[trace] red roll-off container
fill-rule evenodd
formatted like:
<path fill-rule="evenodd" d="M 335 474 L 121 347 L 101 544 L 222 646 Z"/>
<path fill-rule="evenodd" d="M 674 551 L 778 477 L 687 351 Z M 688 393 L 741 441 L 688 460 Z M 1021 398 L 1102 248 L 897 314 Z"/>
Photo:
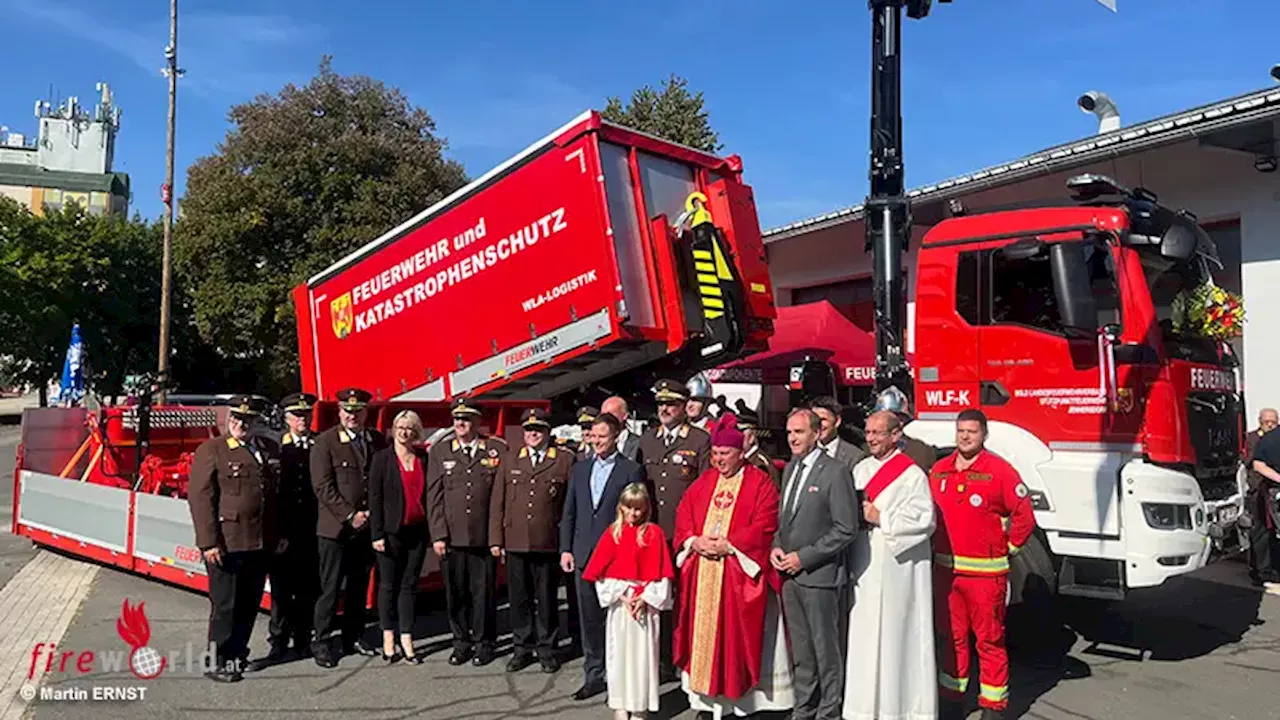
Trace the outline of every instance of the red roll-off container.
<path fill-rule="evenodd" d="M 628 371 L 645 383 L 658 374 L 688 374 L 766 348 L 776 313 L 752 191 L 744 182 L 738 157 L 721 158 L 605 122 L 596 112 L 587 112 L 445 199 L 343 259 L 294 290 L 303 388 L 326 400 L 343 387 L 363 386 L 379 400 L 434 401 L 469 395 L 516 399 L 550 398 Z M 712 318 L 734 331 L 714 338 Z M 702 222 L 700 245 L 691 228 Z"/>

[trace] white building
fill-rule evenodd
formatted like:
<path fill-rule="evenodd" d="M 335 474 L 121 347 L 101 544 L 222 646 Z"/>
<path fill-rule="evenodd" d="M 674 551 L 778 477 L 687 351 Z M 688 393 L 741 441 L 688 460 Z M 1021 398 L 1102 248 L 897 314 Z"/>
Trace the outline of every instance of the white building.
<path fill-rule="evenodd" d="M 1244 336 L 1235 346 L 1243 362 L 1246 407 L 1251 420 L 1262 406 L 1280 406 L 1280 375 L 1264 371 L 1280 350 L 1280 173 L 1276 173 L 1280 122 L 1280 87 L 1275 87 L 1056 146 L 994 167 L 910 191 L 913 217 L 912 240 L 903 269 L 908 271 L 909 320 L 913 311 L 915 249 L 927 230 L 946 216 L 948 200 L 959 199 L 974 213 L 985 207 L 1035 201 L 1067 199 L 1065 180 L 1084 171 L 1105 174 L 1126 185 L 1144 187 L 1155 193 L 1162 203 L 1193 212 L 1215 240 L 1225 267 L 1216 277 L 1218 285 L 1243 295 L 1247 316 Z M 870 331 L 873 307 L 871 254 L 864 251 L 862 207 L 848 208 L 767 231 L 764 239 L 778 306 L 828 300 L 861 327 Z M 1114 126 L 1116 117 L 1100 118 L 1100 129 Z"/>
<path fill-rule="evenodd" d="M 73 201 L 91 214 L 113 213 L 126 216 L 130 199 L 129 176 L 113 170 L 115 144 L 120 122 L 120 108 L 113 103 L 109 86 L 100 82 L 96 89 L 101 95 L 99 102 L 90 110 L 81 105 L 76 97 L 69 98 L 55 109 L 51 103 L 42 100 L 35 104 L 35 114 L 39 121 L 39 132 L 33 137 L 0 126 L 0 194 L 17 201 L 39 216 L 46 209 L 57 211 Z"/>

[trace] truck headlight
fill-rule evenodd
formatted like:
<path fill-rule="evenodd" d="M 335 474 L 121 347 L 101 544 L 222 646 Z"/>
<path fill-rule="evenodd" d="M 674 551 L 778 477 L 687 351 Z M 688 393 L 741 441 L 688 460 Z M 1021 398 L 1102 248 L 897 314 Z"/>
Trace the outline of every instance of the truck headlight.
<path fill-rule="evenodd" d="M 1179 529 L 1188 530 L 1193 529 L 1191 511 L 1191 506 L 1163 503 L 1142 503 L 1142 507 L 1147 524 L 1154 529 L 1167 530 Z"/>

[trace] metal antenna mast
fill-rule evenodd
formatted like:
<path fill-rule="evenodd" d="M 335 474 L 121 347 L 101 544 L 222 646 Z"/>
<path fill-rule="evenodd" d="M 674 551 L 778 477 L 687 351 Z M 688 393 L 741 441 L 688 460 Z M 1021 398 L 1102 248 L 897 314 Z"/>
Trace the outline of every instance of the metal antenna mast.
<path fill-rule="evenodd" d="M 162 197 L 165 207 L 162 264 L 162 290 L 160 315 L 158 374 L 158 402 L 163 405 L 167 396 L 171 315 L 171 282 L 174 166 L 175 130 L 177 79 L 185 72 L 177 67 L 177 0 L 170 0 L 170 39 L 165 51 L 167 64 L 162 73 L 168 78 L 168 129 L 166 159 L 166 179 L 162 189 Z"/>

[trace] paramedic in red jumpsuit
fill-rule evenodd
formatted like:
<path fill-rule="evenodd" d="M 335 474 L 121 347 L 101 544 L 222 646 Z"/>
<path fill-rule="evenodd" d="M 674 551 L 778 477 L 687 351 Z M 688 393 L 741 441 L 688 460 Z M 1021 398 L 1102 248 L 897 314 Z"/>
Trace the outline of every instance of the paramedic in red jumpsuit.
<path fill-rule="evenodd" d="M 979 705 L 983 710 L 982 720 L 1002 718 L 1008 704 L 1008 658 L 1005 643 L 1005 615 L 1007 599 L 1009 561 L 1030 537 L 1035 523 L 1027 489 L 1010 463 L 986 449 L 987 419 L 980 410 L 965 410 L 957 419 L 956 452 L 933 465 L 929 480 L 937 511 L 937 528 L 933 536 L 935 559 L 934 602 L 939 654 L 939 680 L 944 716 L 963 717 L 960 707 L 970 677 L 969 634 L 976 635 L 980 682 Z"/>

